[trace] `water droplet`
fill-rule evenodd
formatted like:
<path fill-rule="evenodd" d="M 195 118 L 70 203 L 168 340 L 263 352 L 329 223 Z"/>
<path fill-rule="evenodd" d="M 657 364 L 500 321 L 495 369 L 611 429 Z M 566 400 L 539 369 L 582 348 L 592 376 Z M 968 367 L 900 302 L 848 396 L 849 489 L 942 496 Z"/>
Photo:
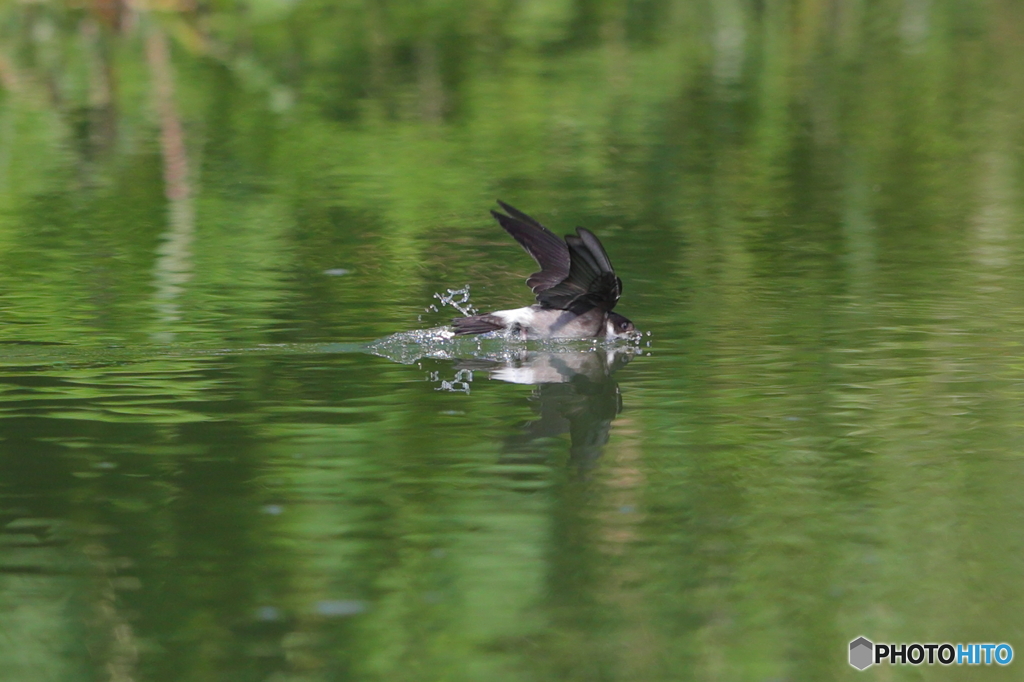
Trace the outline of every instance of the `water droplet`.
<path fill-rule="evenodd" d="M 448 289 L 446 294 L 435 293 L 433 296 L 439 300 L 443 306 L 451 306 L 455 308 L 464 315 L 471 316 L 477 314 L 477 309 L 470 304 L 470 285 L 466 284 L 462 289 Z"/>

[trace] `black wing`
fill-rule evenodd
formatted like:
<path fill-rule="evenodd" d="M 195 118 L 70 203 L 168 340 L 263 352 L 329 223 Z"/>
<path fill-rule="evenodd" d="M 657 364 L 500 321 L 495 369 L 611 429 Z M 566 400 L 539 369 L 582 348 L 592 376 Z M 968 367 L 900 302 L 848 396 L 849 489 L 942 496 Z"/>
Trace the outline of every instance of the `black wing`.
<path fill-rule="evenodd" d="M 496 211 L 490 211 L 501 225 L 537 262 L 541 270 L 533 274 L 527 279 L 527 283 L 536 294 L 549 289 L 566 279 L 570 273 L 570 253 L 567 244 L 533 218 L 498 200 L 499 205 L 510 215 L 505 215 Z"/>
<path fill-rule="evenodd" d="M 597 237 L 583 227 L 577 227 L 577 236 L 569 235 L 565 238 L 570 256 L 570 265 L 569 272 L 565 279 L 556 285 L 538 293 L 537 298 L 544 307 L 582 312 L 595 306 L 607 311 L 613 309 L 621 295 L 622 289 L 622 282 L 615 274 L 614 269 L 604 249 Z"/>

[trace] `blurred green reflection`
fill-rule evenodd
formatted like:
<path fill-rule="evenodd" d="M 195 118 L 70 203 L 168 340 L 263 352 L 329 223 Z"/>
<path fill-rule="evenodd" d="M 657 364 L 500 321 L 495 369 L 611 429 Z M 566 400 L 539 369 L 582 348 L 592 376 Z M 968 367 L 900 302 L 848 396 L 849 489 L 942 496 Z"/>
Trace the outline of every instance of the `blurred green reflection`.
<path fill-rule="evenodd" d="M 1022 441 L 1024 296 L 1024 119 L 1024 9 L 1009 0 L 750 1 L 728 0 L 13 0 L 0 4 L 0 610 L 0 681 L 53 680 L 841 680 L 863 675 L 846 664 L 847 642 L 860 635 L 887 642 L 1008 642 L 1024 653 L 1024 522 Z M 572 362 L 520 356 L 504 366 L 464 357 L 399 364 L 359 351 L 359 343 L 448 320 L 426 310 L 434 292 L 469 283 L 482 310 L 526 304 L 531 263 L 486 215 L 496 198 L 507 199 L 561 232 L 583 224 L 601 237 L 626 285 L 619 309 L 652 335 L 629 365 L 590 355 L 562 377 L 513 384 L 508 379 Z M 891 667 L 881 672 L 894 679 L 1019 679 L 1014 664 L 1004 668 Z"/>

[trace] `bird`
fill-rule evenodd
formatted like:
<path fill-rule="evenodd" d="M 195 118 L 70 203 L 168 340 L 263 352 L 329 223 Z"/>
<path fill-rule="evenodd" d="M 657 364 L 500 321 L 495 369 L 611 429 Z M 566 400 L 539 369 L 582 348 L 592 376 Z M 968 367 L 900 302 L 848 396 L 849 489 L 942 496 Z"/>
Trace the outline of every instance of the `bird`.
<path fill-rule="evenodd" d="M 599 239 L 586 228 L 576 227 L 576 235 L 567 235 L 562 240 L 532 217 L 499 200 L 503 213 L 491 210 L 493 217 L 538 263 L 540 270 L 532 274 L 526 281 L 536 296 L 536 303 L 525 307 L 453 319 L 454 335 L 468 335 L 500 331 L 526 339 L 598 338 L 612 339 L 627 336 L 636 331 L 630 319 L 612 311 L 622 294 L 622 285 Z"/>

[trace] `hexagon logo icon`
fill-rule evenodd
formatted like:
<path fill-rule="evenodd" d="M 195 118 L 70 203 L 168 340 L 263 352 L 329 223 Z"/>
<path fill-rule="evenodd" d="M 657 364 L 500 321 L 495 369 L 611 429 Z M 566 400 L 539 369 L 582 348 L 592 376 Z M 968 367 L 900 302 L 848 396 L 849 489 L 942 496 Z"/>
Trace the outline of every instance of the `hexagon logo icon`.
<path fill-rule="evenodd" d="M 873 664 L 873 650 L 874 646 L 871 641 L 862 636 L 850 642 L 849 647 L 849 664 L 859 670 L 863 670 Z"/>

